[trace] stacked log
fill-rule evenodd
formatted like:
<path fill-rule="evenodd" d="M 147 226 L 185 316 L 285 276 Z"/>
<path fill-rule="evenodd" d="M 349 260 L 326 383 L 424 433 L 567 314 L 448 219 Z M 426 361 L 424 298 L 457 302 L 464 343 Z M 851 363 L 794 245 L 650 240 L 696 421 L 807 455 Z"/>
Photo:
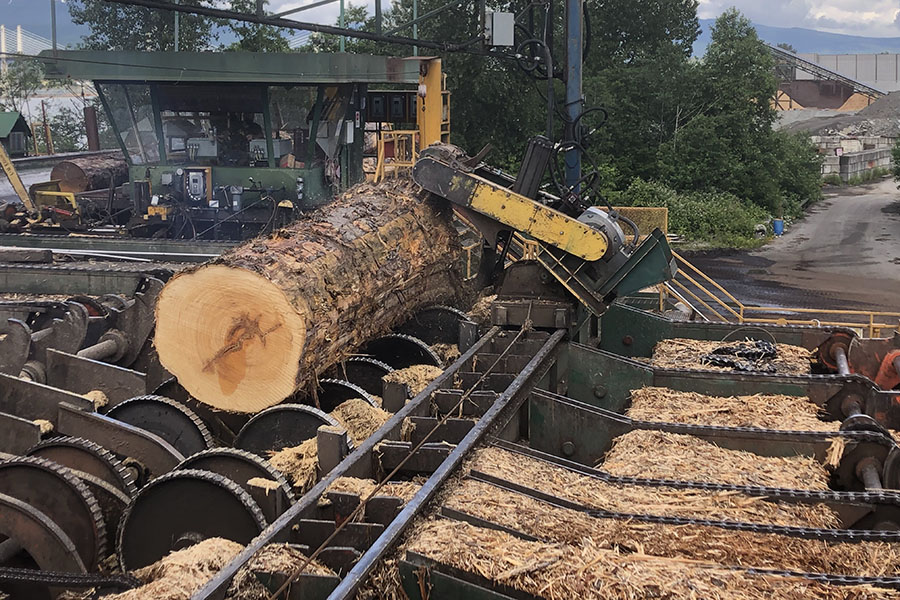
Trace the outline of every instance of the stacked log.
<path fill-rule="evenodd" d="M 106 189 L 110 187 L 117 187 L 128 181 L 128 165 L 120 153 L 115 154 L 99 155 L 69 159 L 56 164 L 50 173 L 50 179 L 60 181 L 60 191 L 76 193 L 93 190 Z"/>
<path fill-rule="evenodd" d="M 266 239 L 251 240 L 210 263 L 177 275 L 166 286 L 158 298 L 155 342 L 161 362 L 196 399 L 221 410 L 250 413 L 272 406 L 312 383 L 327 367 L 346 358 L 368 340 L 389 331 L 423 306 L 454 301 L 463 290 L 458 268 L 459 242 L 447 207 L 423 197 L 410 183 L 396 182 L 376 186 L 363 184 Z"/>

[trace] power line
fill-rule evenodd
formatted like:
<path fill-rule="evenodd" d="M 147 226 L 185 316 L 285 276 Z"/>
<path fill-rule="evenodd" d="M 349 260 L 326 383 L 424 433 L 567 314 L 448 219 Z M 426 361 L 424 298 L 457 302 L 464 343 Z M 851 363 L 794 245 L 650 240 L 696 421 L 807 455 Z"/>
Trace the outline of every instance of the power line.
<path fill-rule="evenodd" d="M 486 51 L 473 51 L 468 48 L 474 41 L 481 40 L 480 36 L 464 42 L 441 42 L 430 40 L 422 40 L 404 37 L 384 35 L 358 30 L 314 23 L 303 22 L 272 16 L 252 14 L 203 6 L 192 6 L 154 0 L 103 0 L 113 3 L 206 16 L 214 18 L 236 20 L 297 30 L 301 30 L 407 46 L 417 46 L 445 52 L 462 51 L 478 54 L 494 55 Z"/>

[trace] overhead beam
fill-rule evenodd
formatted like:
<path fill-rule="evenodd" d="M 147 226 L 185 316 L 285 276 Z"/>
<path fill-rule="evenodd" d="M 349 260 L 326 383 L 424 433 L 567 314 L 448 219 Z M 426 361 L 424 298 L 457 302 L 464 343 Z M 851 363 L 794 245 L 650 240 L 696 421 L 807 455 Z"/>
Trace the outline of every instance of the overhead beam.
<path fill-rule="evenodd" d="M 209 17 L 218 19 L 235 20 L 291 29 L 376 41 L 392 44 L 423 47 L 441 51 L 453 51 L 462 50 L 467 47 L 467 43 L 451 43 L 426 40 L 420 40 L 404 37 L 381 35 L 370 32 L 314 23 L 295 21 L 274 16 L 260 16 L 236 11 L 199 6 L 190 6 L 155 0 L 103 0 L 107 2 L 149 8 L 159 10 L 166 10 Z"/>

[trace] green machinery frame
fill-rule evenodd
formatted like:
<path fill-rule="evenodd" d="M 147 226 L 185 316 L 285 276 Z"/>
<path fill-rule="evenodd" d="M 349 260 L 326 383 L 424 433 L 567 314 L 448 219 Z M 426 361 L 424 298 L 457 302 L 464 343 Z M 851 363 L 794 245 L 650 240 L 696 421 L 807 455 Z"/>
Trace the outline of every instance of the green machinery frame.
<path fill-rule="evenodd" d="M 301 168 L 279 168 L 273 151 L 272 122 L 268 92 L 269 86 L 309 85 L 319 88 L 310 123 L 309 154 L 314 153 L 322 112 L 325 87 L 339 86 L 351 96 L 343 119 L 358 131 L 346 152 L 341 152 L 340 188 L 345 188 L 364 179 L 362 167 L 365 124 L 365 100 L 368 84 L 417 84 L 419 79 L 419 60 L 392 57 L 334 53 L 264 53 L 242 52 L 209 53 L 177 52 L 107 52 L 79 51 L 45 51 L 40 54 L 49 78 L 69 80 L 90 80 L 94 83 L 119 145 L 130 165 L 130 181 L 149 180 L 153 189 L 158 189 L 162 173 L 172 169 L 167 163 L 165 141 L 162 131 L 158 86 L 176 84 L 210 84 L 261 87 L 268 167 L 212 166 L 215 185 L 241 185 L 251 176 L 264 187 L 292 189 L 298 177 L 302 177 L 306 186 L 302 208 L 310 208 L 327 202 L 333 193 L 325 183 L 324 166 L 308 165 Z M 159 160 L 151 164 L 133 164 L 118 125 L 113 118 L 108 99 L 103 92 L 103 85 L 138 84 L 148 85 L 159 146 Z"/>

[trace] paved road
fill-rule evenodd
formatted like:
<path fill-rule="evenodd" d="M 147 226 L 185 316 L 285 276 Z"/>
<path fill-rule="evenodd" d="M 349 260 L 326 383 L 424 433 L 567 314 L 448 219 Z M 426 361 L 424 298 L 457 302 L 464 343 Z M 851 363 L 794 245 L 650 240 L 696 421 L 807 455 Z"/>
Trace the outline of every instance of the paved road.
<path fill-rule="evenodd" d="M 828 195 L 780 238 L 753 252 L 710 253 L 693 256 L 694 262 L 727 287 L 735 290 L 737 297 L 745 303 L 822 308 L 865 308 L 900 311 L 900 191 L 891 179 L 873 184 L 844 189 Z"/>
<path fill-rule="evenodd" d="M 52 168 L 44 169 L 20 170 L 19 174 L 27 191 L 31 184 L 49 180 Z M 0 203 L 4 202 L 9 203 L 18 202 L 18 198 L 8 180 L 0 168 Z"/>

